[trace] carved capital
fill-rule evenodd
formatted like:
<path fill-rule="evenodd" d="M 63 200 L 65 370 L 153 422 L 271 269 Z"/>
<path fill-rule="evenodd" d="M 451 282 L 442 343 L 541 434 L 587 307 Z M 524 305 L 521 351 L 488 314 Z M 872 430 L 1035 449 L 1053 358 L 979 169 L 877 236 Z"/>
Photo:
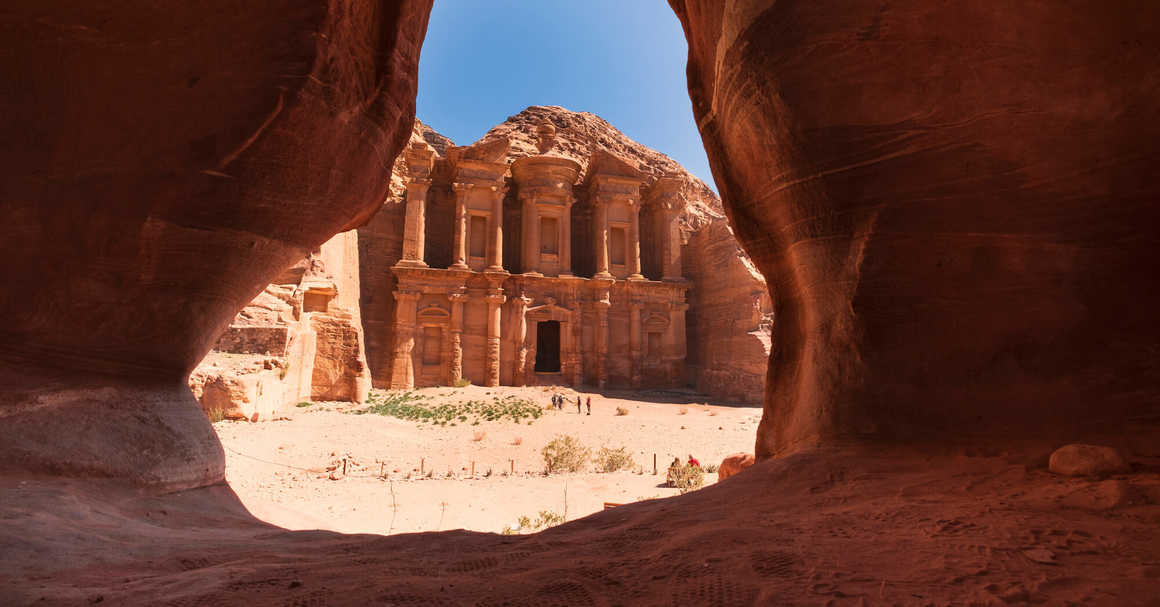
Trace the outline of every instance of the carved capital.
<path fill-rule="evenodd" d="M 408 184 L 407 183 L 408 187 L 414 185 L 429 187 L 432 183 L 432 179 L 428 178 L 418 177 L 414 177 L 416 178 L 411 178 Z"/>
<path fill-rule="evenodd" d="M 506 296 L 499 293 L 490 293 L 483 298 L 489 304 L 501 305 L 507 300 Z"/>
<path fill-rule="evenodd" d="M 468 182 L 454 182 L 452 185 L 453 190 L 458 193 L 467 191 L 477 186 L 476 184 Z"/>
<path fill-rule="evenodd" d="M 422 293 L 418 291 L 407 291 L 402 290 L 394 292 L 395 299 L 400 302 L 413 301 L 417 301 L 421 297 Z"/>

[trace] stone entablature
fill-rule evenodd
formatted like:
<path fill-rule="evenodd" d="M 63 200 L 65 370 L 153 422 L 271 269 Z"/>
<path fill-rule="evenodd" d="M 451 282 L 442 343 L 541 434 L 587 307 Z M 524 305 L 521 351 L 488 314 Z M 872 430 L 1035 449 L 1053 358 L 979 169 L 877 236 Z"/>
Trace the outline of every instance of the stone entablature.
<path fill-rule="evenodd" d="M 685 385 L 687 282 L 680 276 L 680 239 L 674 223 L 683 203 L 680 191 L 660 179 L 649 188 L 644 174 L 604 151 L 593 153 L 582 181 L 578 162 L 544 153 L 505 164 L 506 139 L 470 147 L 450 149 L 446 160 L 437 160 L 425 145 L 417 142 L 407 151 L 408 180 L 403 258 L 392 268 L 397 279 L 391 388 L 453 384 L 465 379 L 486 386 L 551 384 L 638 387 L 673 387 Z M 429 193 L 436 188 L 454 193 L 454 214 L 451 263 L 442 268 L 429 266 L 424 243 Z M 646 277 L 641 270 L 641 245 L 653 248 L 664 261 L 664 276 Z M 515 261 L 504 259 L 505 207 L 510 221 L 519 222 L 506 235 L 518 239 Z M 641 243 L 641 207 L 650 207 L 647 220 L 657 222 L 654 241 Z M 542 127 L 540 152 L 550 151 L 554 129 Z M 575 270 L 575 253 L 589 261 L 590 277 Z M 582 209 L 584 221 L 578 225 L 573 208 Z"/>

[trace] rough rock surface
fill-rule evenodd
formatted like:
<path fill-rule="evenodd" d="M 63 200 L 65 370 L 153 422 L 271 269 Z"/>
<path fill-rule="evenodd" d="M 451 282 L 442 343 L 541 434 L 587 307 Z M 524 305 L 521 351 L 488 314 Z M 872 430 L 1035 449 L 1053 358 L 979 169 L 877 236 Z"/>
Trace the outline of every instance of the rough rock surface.
<path fill-rule="evenodd" d="M 393 2 L 276 0 L 257 4 L 163 2 L 130 4 L 104 1 L 69 4 L 22 1 L 8 4 L 0 14 L 7 50 L 0 59 L 8 90 L 0 96 L 3 172 L 0 254 L 17 262 L 6 270 L 0 333 L 0 472 L 120 477 L 176 489 L 221 481 L 223 470 L 222 450 L 184 381 L 237 312 L 283 269 L 336 233 L 364 222 L 386 196 L 385 172 L 405 142 L 413 121 L 417 65 L 431 0 Z"/>
<path fill-rule="evenodd" d="M 1049 470 L 1054 473 L 1067 476 L 1094 476 L 1126 472 L 1131 469 L 1122 455 L 1115 449 L 1110 447 L 1084 444 L 1069 444 L 1058 449 L 1051 454 L 1049 461 Z"/>
<path fill-rule="evenodd" d="M 719 481 L 734 476 L 755 463 L 755 456 L 750 453 L 739 453 L 724 458 L 719 467 L 717 472 Z"/>
<path fill-rule="evenodd" d="M 739 239 L 769 283 L 776 321 L 757 456 L 766 456 L 853 440 L 1001 442 L 1019 439 L 1062 442 L 1098 438 L 1151 446 L 1160 427 L 1160 327 L 1153 312 L 1160 307 L 1160 243 L 1152 226 L 1160 225 L 1160 145 L 1160 65 L 1160 4 L 1082 4 L 867 2 L 796 0 L 671 0 L 689 39 L 688 77 L 691 100 L 720 194 Z"/>
<path fill-rule="evenodd" d="M 365 402 L 372 381 L 366 359 L 360 309 L 359 244 L 356 230 L 339 233 L 283 273 L 239 312 L 212 350 L 190 375 L 189 385 L 209 417 L 250 418 L 257 412 L 261 419 L 275 419 L 281 411 L 305 400 Z"/>

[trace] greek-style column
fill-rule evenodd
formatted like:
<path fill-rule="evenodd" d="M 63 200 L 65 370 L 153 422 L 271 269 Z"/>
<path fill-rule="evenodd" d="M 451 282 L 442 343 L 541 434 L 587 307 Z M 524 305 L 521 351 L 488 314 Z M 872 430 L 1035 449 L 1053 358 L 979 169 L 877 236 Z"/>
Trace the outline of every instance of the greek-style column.
<path fill-rule="evenodd" d="M 633 387 L 639 387 L 641 383 L 642 349 L 641 336 L 641 314 L 643 306 L 640 302 L 634 300 L 630 304 L 630 345 L 631 367 L 631 379 Z"/>
<path fill-rule="evenodd" d="M 597 268 L 596 277 L 611 278 L 609 262 L 609 244 L 608 207 L 609 202 L 605 197 L 597 196 L 595 206 L 596 216 L 595 220 L 596 242 L 596 254 Z"/>
<path fill-rule="evenodd" d="M 396 302 L 395 334 L 396 340 L 390 385 L 391 389 L 410 389 L 414 387 L 414 373 L 412 355 L 415 337 L 415 326 L 417 302 L 422 294 L 412 291 L 396 291 L 394 295 Z"/>
<path fill-rule="evenodd" d="M 523 233 L 524 237 L 523 248 L 523 266 L 525 274 L 540 275 L 540 218 L 534 195 L 527 194 L 522 197 L 524 202 L 523 213 Z"/>
<path fill-rule="evenodd" d="M 528 359 L 527 332 L 527 321 L 525 315 L 527 307 L 533 300 L 523 295 L 513 298 L 513 311 L 517 321 L 514 340 L 517 347 L 514 366 L 513 385 L 520 386 L 526 385 L 526 368 Z"/>
<path fill-rule="evenodd" d="M 669 375 L 668 379 L 671 383 L 677 377 L 684 375 L 682 367 L 687 356 L 686 327 L 686 314 L 690 304 L 682 302 L 670 304 L 669 340 L 672 345 L 668 350 L 672 355 L 667 366 Z"/>
<path fill-rule="evenodd" d="M 402 259 L 398 262 L 400 266 L 421 267 L 427 266 L 424 260 L 425 252 L 425 200 L 431 182 L 430 178 L 411 178 L 406 187 L 405 228 L 403 243 Z"/>
<path fill-rule="evenodd" d="M 450 356 L 448 374 L 448 383 L 453 386 L 462 380 L 462 341 L 464 304 L 469 296 L 461 290 L 449 294 L 448 298 L 451 303 L 451 314 L 449 331 L 450 335 Z"/>
<path fill-rule="evenodd" d="M 490 227 L 491 227 L 490 241 L 488 245 L 488 271 L 503 271 L 503 201 L 505 193 L 503 187 L 498 185 L 489 186 L 493 195 Z"/>
<path fill-rule="evenodd" d="M 466 197 L 473 184 L 457 182 L 452 185 L 456 197 L 455 209 L 455 226 L 453 250 L 454 261 L 451 267 L 457 269 L 469 269 L 466 263 L 467 229 Z"/>
<path fill-rule="evenodd" d="M 485 381 L 485 386 L 492 387 L 499 387 L 500 365 L 501 319 L 501 306 L 507 298 L 502 294 L 502 289 L 496 287 L 489 290 L 486 300 L 488 306 Z"/>
<path fill-rule="evenodd" d="M 574 197 L 570 197 L 565 203 L 560 219 L 561 243 L 561 248 L 559 256 L 560 264 L 558 275 L 563 276 L 572 276 L 571 255 L 571 211 L 572 205 L 575 201 Z"/>
<path fill-rule="evenodd" d="M 628 252 L 629 256 L 629 275 L 627 278 L 631 280 L 644 280 L 641 270 L 639 217 L 640 203 L 635 203 L 630 206 L 631 221 L 629 239 L 629 248 Z"/>
<path fill-rule="evenodd" d="M 606 361 L 609 343 L 609 330 L 608 311 L 611 304 L 606 293 L 603 299 L 594 302 L 598 319 L 598 329 L 596 333 L 596 371 L 598 388 L 603 389 L 607 382 Z"/>

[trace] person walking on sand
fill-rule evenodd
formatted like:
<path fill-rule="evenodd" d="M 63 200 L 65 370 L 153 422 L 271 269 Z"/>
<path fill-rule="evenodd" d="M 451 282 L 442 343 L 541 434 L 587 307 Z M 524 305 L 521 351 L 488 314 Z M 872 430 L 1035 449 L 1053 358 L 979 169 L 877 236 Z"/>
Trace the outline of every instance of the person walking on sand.
<path fill-rule="evenodd" d="M 587 415 L 591 415 L 592 404 L 591 401 L 591 397 L 589 396 L 586 401 L 587 411 Z"/>
<path fill-rule="evenodd" d="M 552 403 L 553 409 L 560 409 L 560 396 L 557 392 L 552 395 Z"/>
<path fill-rule="evenodd" d="M 578 414 L 582 414 L 582 400 L 580 396 L 578 394 L 577 399 L 577 408 Z"/>

